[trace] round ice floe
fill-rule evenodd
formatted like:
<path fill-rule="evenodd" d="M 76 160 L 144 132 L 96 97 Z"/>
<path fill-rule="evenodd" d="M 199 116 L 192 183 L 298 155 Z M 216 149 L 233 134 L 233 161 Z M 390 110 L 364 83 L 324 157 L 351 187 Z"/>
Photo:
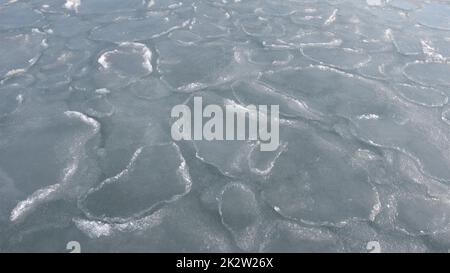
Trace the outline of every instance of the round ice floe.
<path fill-rule="evenodd" d="M 153 71 L 152 62 L 151 64 L 152 53 L 148 47 L 140 43 L 130 43 L 126 42 L 120 44 L 114 49 L 102 53 L 98 59 L 98 73 L 96 73 L 95 78 L 98 86 L 114 89 L 124 86 L 142 77 L 149 75 Z"/>
<path fill-rule="evenodd" d="M 310 59 L 323 64 L 335 67 L 342 69 L 352 69 L 360 67 L 366 64 L 370 61 L 371 57 L 362 51 L 348 48 L 336 48 L 314 47 L 307 47 L 302 49 L 303 54 Z"/>
<path fill-rule="evenodd" d="M 105 52 L 99 57 L 98 62 L 100 66 L 100 70 L 105 71 L 113 71 L 118 74 L 122 76 L 134 76 L 141 77 L 151 73 L 153 69 L 151 63 L 152 52 L 143 44 L 139 43 L 122 43 L 114 50 Z"/>
<path fill-rule="evenodd" d="M 405 76 L 411 80 L 420 84 L 431 86 L 450 86 L 450 64 L 438 62 L 413 62 L 415 63 L 410 63 L 405 66 L 404 69 Z"/>
<path fill-rule="evenodd" d="M 415 12 L 414 14 L 418 22 L 423 25 L 432 28 L 440 29 L 445 30 L 450 30 L 450 6 L 446 4 L 440 3 L 435 3 L 431 2 Z"/>
<path fill-rule="evenodd" d="M 448 102 L 448 97 L 442 92 L 436 89 L 432 88 L 413 85 L 404 84 L 400 84 L 395 86 L 395 88 L 402 97 L 407 100 L 420 105 L 431 107 L 440 107 L 444 105 Z"/>
<path fill-rule="evenodd" d="M 34 30 L 23 34 L 2 34 L 0 37 L 0 77 L 9 76 L 26 71 L 30 67 L 37 61 L 42 51 L 46 47 L 45 40 L 45 34 Z"/>
<path fill-rule="evenodd" d="M 301 125 L 293 127 L 281 127 L 280 134 L 282 141 L 288 142 L 288 148 L 276 161 L 271 174 L 263 188 L 263 196 L 282 216 L 311 224 L 321 224 L 340 225 L 354 219 L 365 220 L 373 220 L 378 212 L 379 200 L 377 190 L 370 184 L 368 175 L 364 169 L 351 163 L 350 158 L 350 151 L 356 148 L 351 144 L 340 138 L 308 126 Z"/>
<path fill-rule="evenodd" d="M 219 210 L 223 224 L 230 230 L 237 244 L 241 249 L 249 251 L 254 248 L 259 225 L 261 220 L 260 217 L 260 213 L 258 204 L 254 194 L 250 188 L 242 184 L 236 183 L 231 183 L 225 186 L 221 195 L 219 205 Z"/>
<path fill-rule="evenodd" d="M 134 154 L 125 169 L 116 175 L 105 180 L 98 186 L 90 191 L 83 201 L 83 208 L 85 212 L 93 217 L 102 215 L 109 219 L 127 219 L 147 212 L 151 210 L 159 204 L 173 202 L 189 192 L 191 188 L 191 181 L 187 165 L 176 143 L 163 145 L 147 146 L 139 148 Z"/>

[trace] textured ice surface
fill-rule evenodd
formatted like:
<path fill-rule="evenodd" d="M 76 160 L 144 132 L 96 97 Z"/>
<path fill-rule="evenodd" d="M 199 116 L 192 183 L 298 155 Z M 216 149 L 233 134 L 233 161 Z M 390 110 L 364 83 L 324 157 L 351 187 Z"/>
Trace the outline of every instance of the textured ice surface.
<path fill-rule="evenodd" d="M 308 47 L 302 50 L 302 51 L 305 56 L 308 57 L 317 62 L 342 69 L 353 69 L 364 65 L 370 61 L 370 56 L 360 51 L 347 48 L 332 48 L 312 47 Z"/>
<path fill-rule="evenodd" d="M 1 61 L 0 74 L 0 78 L 11 76 L 15 74 L 23 72 L 36 62 L 45 46 L 45 34 L 40 32 L 36 29 L 32 29 L 22 33 L 16 33 L 14 32 L 5 34 L 0 37 L 0 63 Z"/>
<path fill-rule="evenodd" d="M 233 93 L 242 105 L 263 105 L 271 103 L 279 105 L 281 115 L 302 117 L 310 119 L 320 119 L 319 115 L 315 113 L 303 102 L 287 95 L 283 94 L 260 83 L 250 83 L 237 81 L 232 86 Z"/>
<path fill-rule="evenodd" d="M 223 224 L 229 229 L 233 236 L 238 247 L 244 250 L 254 250 L 257 243 L 258 230 L 261 224 L 260 210 L 255 196 L 251 189 L 239 183 L 230 183 L 225 186 L 220 197 L 219 210 Z"/>
<path fill-rule="evenodd" d="M 243 1 L 185 0 L 52 0 L 14 1 L 0 0 L 0 251 L 63 252 L 68 241 L 79 241 L 83 252 L 367 252 L 369 242 L 378 242 L 382 252 L 447 252 L 450 248 L 450 38 L 450 2 L 444 1 L 408 0 L 247 0 Z M 250 105 L 279 105 L 280 143 L 274 151 L 261 152 L 261 143 L 255 140 L 225 141 L 196 140 L 174 142 L 171 138 L 171 107 L 181 104 L 193 107 L 193 96 L 201 96 L 204 104 L 235 107 L 242 116 Z"/>
<path fill-rule="evenodd" d="M 146 17 L 137 19 L 133 18 L 122 18 L 107 25 L 94 28 L 91 32 L 90 39 L 116 42 L 121 42 L 145 40 L 158 37 L 167 33 L 174 29 L 182 27 L 182 26 L 187 23 L 177 16 L 167 16 L 166 14 L 157 12 L 159 13 L 151 13 Z"/>
<path fill-rule="evenodd" d="M 306 227 L 293 222 L 278 220 L 270 225 L 266 234 L 265 240 L 263 242 L 260 247 L 260 251 L 265 252 L 343 252 L 343 246 L 339 241 L 339 237 L 326 228 L 316 227 Z"/>

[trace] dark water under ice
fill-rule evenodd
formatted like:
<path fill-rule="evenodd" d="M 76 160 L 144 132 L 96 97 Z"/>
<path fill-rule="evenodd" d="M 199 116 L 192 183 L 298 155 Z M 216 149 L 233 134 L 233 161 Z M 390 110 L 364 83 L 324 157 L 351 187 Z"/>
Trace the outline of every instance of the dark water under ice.
<path fill-rule="evenodd" d="M 78 241 L 83 252 L 279 252 L 368 252 L 367 243 L 377 241 L 382 252 L 447 252 L 450 248 L 450 109 L 447 102 L 450 91 L 450 1 L 413 0 L 127 0 L 0 0 L 0 252 L 67 252 L 66 243 Z M 280 104 L 280 147 L 275 151 L 263 153 L 253 141 L 172 141 L 170 133 L 170 110 L 175 105 L 189 103 L 194 94 L 213 104 Z"/>

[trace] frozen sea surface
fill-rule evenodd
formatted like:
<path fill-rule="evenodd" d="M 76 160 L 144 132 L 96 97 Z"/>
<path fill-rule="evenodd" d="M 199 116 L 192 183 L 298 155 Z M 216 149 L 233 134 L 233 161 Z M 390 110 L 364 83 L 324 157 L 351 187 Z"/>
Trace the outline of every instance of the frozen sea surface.
<path fill-rule="evenodd" d="M 0 0 L 0 252 L 67 252 L 66 243 L 78 240 L 83 252 L 368 252 L 368 242 L 378 242 L 382 252 L 447 252 L 450 248 L 450 87 L 450 2 L 417 0 L 176 0 Z M 173 142 L 170 133 L 172 106 L 180 104 L 192 105 L 193 95 L 202 96 L 205 103 L 243 107 L 249 104 L 276 104 L 280 106 L 280 145 L 275 151 L 261 152 L 257 141 L 195 141 Z"/>

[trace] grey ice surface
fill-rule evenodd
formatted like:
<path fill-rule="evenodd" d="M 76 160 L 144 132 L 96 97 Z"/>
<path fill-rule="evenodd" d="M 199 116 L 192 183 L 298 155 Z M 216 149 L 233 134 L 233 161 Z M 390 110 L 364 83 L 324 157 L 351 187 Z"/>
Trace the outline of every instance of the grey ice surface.
<path fill-rule="evenodd" d="M 78 241 L 83 252 L 368 252 L 367 243 L 377 241 L 382 252 L 447 252 L 450 248 L 450 75 L 450 1 L 427 0 L 24 0 L 0 0 L 0 252 L 67 252 L 66 243 Z M 204 102 L 222 105 L 280 104 L 280 148 L 271 152 L 261 152 L 256 141 L 195 141 L 173 142 L 170 133 L 170 110 L 174 105 L 191 102 L 193 94 L 203 97 Z"/>

